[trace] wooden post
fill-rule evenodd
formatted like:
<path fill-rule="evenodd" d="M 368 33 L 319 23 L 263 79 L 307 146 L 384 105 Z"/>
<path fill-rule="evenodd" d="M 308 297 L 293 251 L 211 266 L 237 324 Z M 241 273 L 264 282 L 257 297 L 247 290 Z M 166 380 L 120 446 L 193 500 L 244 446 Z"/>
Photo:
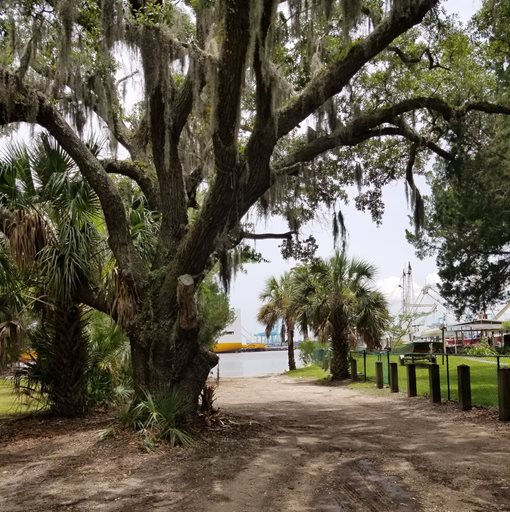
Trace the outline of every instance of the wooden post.
<path fill-rule="evenodd" d="M 398 374 L 398 364 L 394 362 L 393 362 L 391 363 L 390 364 L 390 389 L 392 393 L 395 393 L 399 391 Z"/>
<path fill-rule="evenodd" d="M 357 371 L 357 361 L 355 358 L 351 358 L 351 378 L 353 382 L 358 380 Z"/>
<path fill-rule="evenodd" d="M 377 361 L 375 364 L 376 381 L 376 385 L 378 389 L 382 389 L 383 387 L 383 365 L 382 361 Z"/>
<path fill-rule="evenodd" d="M 429 382 L 430 398 L 433 403 L 441 403 L 440 377 L 439 369 L 439 365 L 437 363 L 433 363 L 429 365 Z"/>
<path fill-rule="evenodd" d="M 458 381 L 458 397 L 459 405 L 461 410 L 471 410 L 472 406 L 471 397 L 470 367 L 464 364 L 457 367 Z"/>
<path fill-rule="evenodd" d="M 502 368 L 498 370 L 498 387 L 499 409 L 499 419 L 502 421 L 510 421 L 510 368 Z"/>
<path fill-rule="evenodd" d="M 416 370 L 416 365 L 414 364 L 408 364 L 407 367 L 407 385 L 408 397 L 413 397 L 417 396 Z"/>

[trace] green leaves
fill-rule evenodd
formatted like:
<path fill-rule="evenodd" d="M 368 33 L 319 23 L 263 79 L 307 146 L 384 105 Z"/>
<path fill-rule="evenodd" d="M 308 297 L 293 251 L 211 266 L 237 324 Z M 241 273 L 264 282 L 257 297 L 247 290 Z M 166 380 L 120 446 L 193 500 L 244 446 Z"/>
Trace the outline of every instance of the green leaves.
<path fill-rule="evenodd" d="M 187 421 L 191 413 L 190 402 L 180 390 L 175 388 L 170 388 L 154 394 L 145 391 L 141 400 L 124 413 L 122 419 L 125 424 L 140 431 L 145 447 L 152 448 L 161 440 L 168 441 L 171 446 L 190 446 L 193 442 L 192 438 L 181 428 Z"/>

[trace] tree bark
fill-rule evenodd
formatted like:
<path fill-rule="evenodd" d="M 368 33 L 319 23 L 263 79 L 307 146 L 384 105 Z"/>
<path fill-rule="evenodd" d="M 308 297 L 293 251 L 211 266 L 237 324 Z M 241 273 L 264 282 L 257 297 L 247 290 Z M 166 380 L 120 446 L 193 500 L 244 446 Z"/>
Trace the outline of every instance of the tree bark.
<path fill-rule="evenodd" d="M 189 275 L 183 275 L 178 278 L 176 303 L 174 307 L 157 307 L 153 305 L 144 308 L 143 312 L 136 318 L 129 330 L 133 364 L 133 375 L 138 399 L 143 398 L 144 393 L 161 393 L 171 388 L 180 390 L 194 408 L 198 403 L 198 398 L 205 384 L 210 371 L 218 363 L 218 356 L 199 344 L 198 339 L 199 321 L 196 301 L 194 279 Z"/>
<path fill-rule="evenodd" d="M 38 350 L 38 366 L 40 364 L 42 385 L 47 388 L 51 411 L 57 416 L 70 417 L 83 416 L 87 411 L 88 394 L 87 385 L 87 340 L 83 332 L 82 310 L 78 305 L 61 306 L 52 311 L 49 326 L 52 338 L 50 343 Z"/>
<path fill-rule="evenodd" d="M 289 323 L 287 324 L 288 340 L 288 359 L 289 371 L 295 370 L 296 368 L 294 349 L 294 328 L 293 324 Z"/>
<path fill-rule="evenodd" d="M 341 322 L 333 322 L 333 330 L 331 338 L 332 351 L 331 372 L 332 380 L 337 381 L 346 379 L 350 377 L 349 365 L 348 363 L 349 347 L 346 326 Z"/>

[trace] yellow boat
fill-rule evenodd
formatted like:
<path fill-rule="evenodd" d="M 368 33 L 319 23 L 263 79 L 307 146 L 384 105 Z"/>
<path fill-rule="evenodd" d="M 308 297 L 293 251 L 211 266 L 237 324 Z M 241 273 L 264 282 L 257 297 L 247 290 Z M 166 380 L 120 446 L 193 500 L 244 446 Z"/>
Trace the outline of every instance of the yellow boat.
<path fill-rule="evenodd" d="M 243 348 L 243 344 L 240 342 L 218 342 L 213 346 L 212 350 L 216 353 L 235 352 L 239 351 Z"/>
<path fill-rule="evenodd" d="M 263 343 L 251 343 L 247 344 L 243 344 L 242 349 L 245 351 L 265 351 L 267 348 L 267 344 Z"/>

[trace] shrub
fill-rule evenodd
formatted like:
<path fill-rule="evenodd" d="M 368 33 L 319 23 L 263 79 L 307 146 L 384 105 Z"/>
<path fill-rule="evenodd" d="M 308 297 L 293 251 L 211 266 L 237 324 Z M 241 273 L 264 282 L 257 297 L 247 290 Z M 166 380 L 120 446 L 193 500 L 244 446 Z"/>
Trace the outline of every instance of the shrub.
<path fill-rule="evenodd" d="M 304 365 L 309 365 L 314 364 L 320 366 L 323 370 L 327 370 L 330 368 L 331 356 L 331 349 L 330 344 L 311 340 L 305 340 L 299 344 L 300 357 Z"/>
<path fill-rule="evenodd" d="M 300 358 L 304 365 L 308 365 L 312 364 L 313 358 L 313 354 L 316 348 L 316 342 L 312 340 L 304 340 L 299 344 Z"/>
<path fill-rule="evenodd" d="M 126 425 L 140 431 L 144 445 L 149 448 L 154 447 L 161 440 L 168 441 L 171 446 L 188 446 L 192 444 L 192 438 L 182 428 L 187 422 L 192 411 L 188 400 L 179 390 L 173 388 L 154 394 L 145 391 L 143 400 L 128 408 L 121 415 L 121 421 Z"/>
<path fill-rule="evenodd" d="M 117 324 L 108 316 L 98 312 L 93 312 L 90 316 L 88 329 L 89 335 L 88 360 L 88 389 L 89 401 L 92 406 L 124 403 L 132 398 L 132 386 L 130 352 L 129 340 Z"/>
<path fill-rule="evenodd" d="M 466 349 L 466 354 L 473 356 L 490 356 L 497 355 L 497 351 L 490 347 L 486 341 L 482 341 L 481 343 L 475 346 L 470 347 Z"/>

